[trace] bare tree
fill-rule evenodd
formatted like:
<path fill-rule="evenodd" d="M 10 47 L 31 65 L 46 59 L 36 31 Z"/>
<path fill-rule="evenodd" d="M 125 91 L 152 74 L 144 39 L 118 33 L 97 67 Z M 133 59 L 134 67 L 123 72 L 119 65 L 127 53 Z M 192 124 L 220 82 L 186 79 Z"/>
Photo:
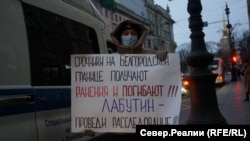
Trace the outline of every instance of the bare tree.
<path fill-rule="evenodd" d="M 249 60 L 250 62 L 250 32 L 248 31 L 244 31 L 243 30 L 242 35 L 240 39 L 239 37 L 236 43 L 236 44 L 240 50 L 241 52 L 241 57 L 242 61 L 247 60 Z"/>

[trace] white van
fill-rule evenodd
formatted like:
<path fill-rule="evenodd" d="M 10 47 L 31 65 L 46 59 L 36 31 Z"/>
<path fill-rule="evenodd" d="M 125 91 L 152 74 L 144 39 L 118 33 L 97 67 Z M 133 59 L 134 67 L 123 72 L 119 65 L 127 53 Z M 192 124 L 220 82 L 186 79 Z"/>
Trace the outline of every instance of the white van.
<path fill-rule="evenodd" d="M 110 36 L 110 32 L 100 15 L 93 5 L 90 0 L 1 0 L 0 3 L 0 141 L 62 141 L 85 140 L 89 139 L 81 134 L 72 134 L 70 127 L 71 118 L 70 105 L 71 107 L 70 84 L 70 54 L 108 53 L 109 47 L 112 47 Z"/>
<path fill-rule="evenodd" d="M 216 81 L 215 79 L 215 84 L 221 86 L 225 83 L 225 67 L 223 59 L 218 57 L 215 57 L 213 61 L 209 66 L 209 69 L 213 72 L 211 73 L 217 74 Z"/>

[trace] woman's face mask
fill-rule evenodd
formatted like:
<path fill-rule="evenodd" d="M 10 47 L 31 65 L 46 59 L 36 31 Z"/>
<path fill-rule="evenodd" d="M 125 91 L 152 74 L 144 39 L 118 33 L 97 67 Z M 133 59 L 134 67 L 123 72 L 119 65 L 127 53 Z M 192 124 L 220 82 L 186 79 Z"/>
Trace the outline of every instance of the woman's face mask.
<path fill-rule="evenodd" d="M 138 39 L 137 40 L 137 36 L 133 35 L 129 34 L 131 35 L 122 36 L 121 39 L 122 45 L 129 47 L 131 47 L 135 45 L 136 44 Z"/>
<path fill-rule="evenodd" d="M 129 30 L 124 31 L 121 36 L 121 41 L 122 45 L 127 46 L 125 47 L 130 47 L 134 46 L 137 42 L 138 38 L 136 31 L 131 29 L 127 29 Z"/>

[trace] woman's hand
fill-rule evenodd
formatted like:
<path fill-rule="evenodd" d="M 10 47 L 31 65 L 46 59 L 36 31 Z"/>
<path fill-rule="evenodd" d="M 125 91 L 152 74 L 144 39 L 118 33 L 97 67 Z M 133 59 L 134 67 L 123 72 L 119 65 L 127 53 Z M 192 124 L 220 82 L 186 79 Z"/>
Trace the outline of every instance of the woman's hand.
<path fill-rule="evenodd" d="M 86 130 L 83 132 L 84 136 L 94 137 L 95 136 L 95 132 L 91 130 Z"/>
<path fill-rule="evenodd" d="M 166 59 L 168 55 L 168 52 L 166 51 L 156 51 L 156 55 L 159 60 L 162 61 Z"/>

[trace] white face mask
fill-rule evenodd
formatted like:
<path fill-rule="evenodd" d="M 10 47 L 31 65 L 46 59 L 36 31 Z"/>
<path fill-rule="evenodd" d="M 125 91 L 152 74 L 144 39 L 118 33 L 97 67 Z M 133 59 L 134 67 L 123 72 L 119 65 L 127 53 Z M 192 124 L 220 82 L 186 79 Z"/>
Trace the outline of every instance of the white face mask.
<path fill-rule="evenodd" d="M 133 35 L 128 35 L 126 36 L 122 36 L 121 39 L 122 45 L 126 46 L 127 47 L 131 47 L 135 45 L 137 41 L 137 36 Z"/>

